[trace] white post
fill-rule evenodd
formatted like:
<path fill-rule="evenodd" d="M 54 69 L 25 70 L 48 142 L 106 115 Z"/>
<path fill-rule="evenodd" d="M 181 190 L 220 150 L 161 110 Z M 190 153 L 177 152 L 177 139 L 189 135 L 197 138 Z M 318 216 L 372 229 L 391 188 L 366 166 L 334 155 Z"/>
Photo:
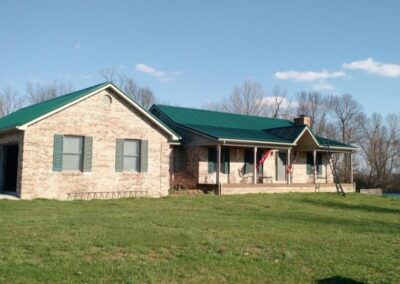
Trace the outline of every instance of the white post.
<path fill-rule="evenodd" d="M 317 151 L 314 148 L 313 153 L 313 170 L 314 180 L 314 184 L 318 183 L 317 182 L 316 173 L 317 175 L 316 160 Z"/>
<path fill-rule="evenodd" d="M 257 147 L 254 147 L 254 156 L 253 163 L 254 161 L 253 166 L 254 164 L 253 169 L 253 183 L 256 184 L 257 184 Z"/>
<path fill-rule="evenodd" d="M 353 159 L 352 154 L 351 152 L 349 156 L 350 168 L 350 183 L 353 184 L 354 180 L 353 162 Z"/>
<path fill-rule="evenodd" d="M 220 182 L 220 178 L 221 162 L 221 146 L 219 143 L 217 146 L 217 161 L 216 178 L 216 183 L 218 186 L 219 188 Z"/>
<path fill-rule="evenodd" d="M 325 179 L 327 184 L 328 182 L 328 163 L 330 163 L 330 156 L 329 158 L 328 153 L 325 152 Z M 330 165 L 329 166 L 330 168 Z"/>
<path fill-rule="evenodd" d="M 291 150 L 289 147 L 287 150 L 287 165 L 286 169 L 287 175 L 287 183 L 290 184 L 291 182 L 291 169 L 290 160 Z"/>

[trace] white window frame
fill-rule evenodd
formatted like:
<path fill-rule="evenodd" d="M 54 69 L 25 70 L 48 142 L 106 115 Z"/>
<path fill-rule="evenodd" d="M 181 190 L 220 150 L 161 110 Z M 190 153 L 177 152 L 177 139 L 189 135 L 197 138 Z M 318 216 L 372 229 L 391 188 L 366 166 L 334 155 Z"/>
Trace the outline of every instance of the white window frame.
<path fill-rule="evenodd" d="M 84 140 L 84 136 L 72 135 L 64 135 L 63 138 L 63 142 L 62 161 L 63 159 L 62 167 L 62 171 L 73 171 L 82 172 L 83 170 L 83 164 Z M 65 148 L 66 140 L 67 139 L 69 138 L 79 138 L 80 140 L 80 146 L 79 153 L 69 153 L 65 152 Z M 79 156 L 79 165 L 78 169 L 65 169 L 64 157 L 65 155 L 70 156 Z"/>
<path fill-rule="evenodd" d="M 141 149 L 141 140 L 137 139 L 124 139 L 123 144 L 122 163 L 122 171 L 127 172 L 140 172 L 140 167 Z M 125 151 L 125 142 L 136 142 L 137 144 L 138 153 L 135 155 L 127 155 Z M 125 158 L 137 158 L 136 169 L 126 169 L 125 166 Z"/>

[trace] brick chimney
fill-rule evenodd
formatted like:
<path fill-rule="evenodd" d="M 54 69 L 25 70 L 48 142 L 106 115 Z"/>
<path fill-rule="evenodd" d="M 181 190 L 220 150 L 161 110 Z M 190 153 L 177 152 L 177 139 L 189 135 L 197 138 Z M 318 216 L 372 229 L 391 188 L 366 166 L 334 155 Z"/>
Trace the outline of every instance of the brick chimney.
<path fill-rule="evenodd" d="M 311 117 L 304 115 L 299 115 L 298 117 L 294 119 L 294 123 L 297 125 L 306 125 L 311 128 Z"/>

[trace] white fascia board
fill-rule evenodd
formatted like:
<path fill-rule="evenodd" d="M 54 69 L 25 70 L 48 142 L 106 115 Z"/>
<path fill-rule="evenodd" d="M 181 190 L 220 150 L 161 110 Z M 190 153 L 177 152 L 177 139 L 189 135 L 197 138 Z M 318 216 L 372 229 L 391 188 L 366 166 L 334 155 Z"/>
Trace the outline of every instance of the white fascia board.
<path fill-rule="evenodd" d="M 231 143 L 245 143 L 252 144 L 252 143 L 256 144 L 273 145 L 279 145 L 290 146 L 294 146 L 297 144 L 291 143 L 273 142 L 262 141 L 254 140 L 249 140 L 231 139 L 219 138 L 218 141 L 220 141 L 224 143 L 226 142 Z"/>
<path fill-rule="evenodd" d="M 313 134 L 308 127 L 305 127 L 304 129 L 298 136 L 295 140 L 294 142 L 297 146 L 298 139 L 299 140 L 306 131 L 308 131 L 311 136 L 318 147 L 322 148 L 323 149 L 327 149 L 327 147 L 323 145 L 322 145 L 318 142 L 316 138 Z M 331 146 L 330 146 L 329 148 L 333 150 L 339 150 L 352 151 L 356 151 L 357 149 L 350 147 Z"/>
<path fill-rule="evenodd" d="M 318 147 L 322 147 L 321 146 L 318 142 L 313 134 L 307 126 L 304 129 L 298 136 L 293 143 L 297 145 L 298 140 L 300 140 L 300 139 L 307 130 L 311 136 Z"/>

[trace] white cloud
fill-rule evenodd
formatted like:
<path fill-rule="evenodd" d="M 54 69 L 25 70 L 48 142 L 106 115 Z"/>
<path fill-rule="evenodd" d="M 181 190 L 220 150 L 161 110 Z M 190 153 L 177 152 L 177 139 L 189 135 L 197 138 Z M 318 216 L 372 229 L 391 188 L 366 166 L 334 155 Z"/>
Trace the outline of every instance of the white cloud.
<path fill-rule="evenodd" d="M 79 41 L 75 43 L 74 46 L 75 49 L 79 49 L 81 46 L 80 42 Z"/>
<path fill-rule="evenodd" d="M 324 81 L 322 81 L 318 82 L 319 83 L 313 85 L 312 87 L 313 89 L 318 91 L 325 90 L 334 90 L 335 88 L 335 86 Z"/>
<path fill-rule="evenodd" d="M 367 60 L 354 61 L 350 63 L 345 63 L 343 64 L 343 68 L 354 70 L 362 70 L 368 72 L 366 73 L 374 74 L 386 77 L 400 77 L 400 65 L 396 64 L 388 63 L 384 63 L 376 61 L 372 58 L 365 59 Z"/>
<path fill-rule="evenodd" d="M 277 98 L 276 97 L 272 96 L 264 96 L 261 101 L 258 102 L 261 104 L 267 106 L 275 106 L 276 104 L 276 99 L 279 101 L 281 100 L 281 105 L 280 105 L 283 109 L 293 106 L 293 102 L 289 101 L 286 97 L 282 97 L 278 96 Z"/>
<path fill-rule="evenodd" d="M 321 72 L 309 71 L 295 71 L 291 70 L 291 71 L 276 72 L 275 77 L 280 80 L 293 80 L 297 82 L 310 82 L 331 78 L 345 77 L 346 73 L 342 71 L 328 72 L 330 71 L 325 70 L 319 71 Z"/>
<path fill-rule="evenodd" d="M 145 73 L 157 78 L 160 82 L 167 82 L 171 80 L 173 76 L 181 75 L 180 74 L 180 72 L 173 72 L 169 73 L 161 70 L 159 70 L 151 66 L 141 63 L 137 64 L 136 63 L 135 70 L 139 72 Z"/>

